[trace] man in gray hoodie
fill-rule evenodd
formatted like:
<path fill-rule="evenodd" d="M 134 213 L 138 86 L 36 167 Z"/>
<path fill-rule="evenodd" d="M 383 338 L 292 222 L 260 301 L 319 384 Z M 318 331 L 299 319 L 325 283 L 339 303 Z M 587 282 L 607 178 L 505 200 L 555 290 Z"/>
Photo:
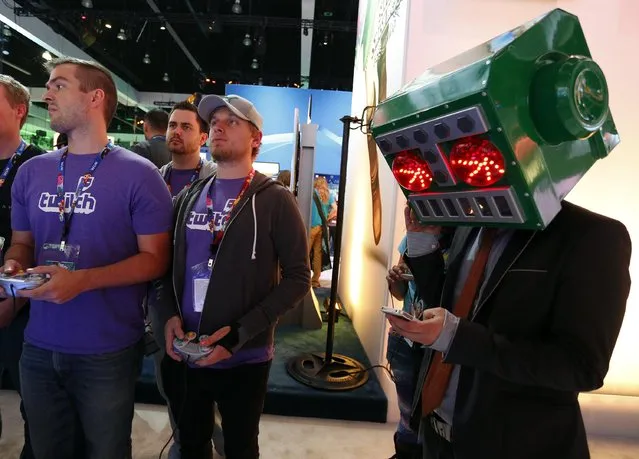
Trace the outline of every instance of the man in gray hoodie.
<path fill-rule="evenodd" d="M 274 329 L 278 319 L 302 299 L 310 287 L 306 231 L 294 197 L 283 185 L 255 171 L 252 164 L 258 152 L 262 136 L 262 118 L 251 102 L 238 96 L 205 96 L 198 106 L 199 115 L 210 122 L 211 151 L 219 169 L 212 177 L 194 183 L 176 199 L 173 262 L 171 273 L 156 289 L 155 305 L 165 324 L 166 356 L 162 363 L 162 377 L 172 411 L 181 413 L 177 421 L 182 459 L 206 459 L 212 457 L 211 440 L 214 418 L 211 406 L 216 401 L 224 423 L 225 454 L 230 459 L 255 459 L 259 457 L 258 430 L 274 348 L 273 343 Z M 195 342 L 211 351 L 204 358 L 194 359 L 175 351 L 174 338 Z"/>
<path fill-rule="evenodd" d="M 195 105 L 185 101 L 176 104 L 171 111 L 167 125 L 166 138 L 166 144 L 171 155 L 171 161 L 160 168 L 161 173 L 174 200 L 179 193 L 197 180 L 211 176 L 216 171 L 216 165 L 211 161 L 203 160 L 200 155 L 200 147 L 206 143 L 208 136 L 208 123 L 201 119 Z M 150 307 L 149 312 L 152 328 L 160 350 L 154 354 L 156 377 L 159 392 L 168 403 L 161 377 L 161 363 L 165 353 L 164 330 L 164 323 L 159 320 L 156 308 Z M 213 437 L 215 447 L 219 454 L 223 456 L 223 442 L 220 419 L 216 419 Z M 175 441 L 169 451 L 169 459 L 180 459 L 179 441 Z M 169 415 L 172 427 L 176 429 L 176 423 L 173 412 L 169 408 Z"/>

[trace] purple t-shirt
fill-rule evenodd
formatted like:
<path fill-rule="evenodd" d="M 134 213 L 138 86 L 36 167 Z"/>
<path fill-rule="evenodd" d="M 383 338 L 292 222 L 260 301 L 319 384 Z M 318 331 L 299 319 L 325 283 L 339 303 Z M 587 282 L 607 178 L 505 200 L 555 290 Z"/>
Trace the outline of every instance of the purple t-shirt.
<path fill-rule="evenodd" d="M 180 170 L 171 168 L 169 173 L 167 173 L 171 190 L 172 196 L 175 197 L 188 185 L 190 184 L 194 173 L 196 172 L 196 169 Z"/>
<path fill-rule="evenodd" d="M 187 220 L 186 239 L 186 249 L 185 284 L 182 299 L 182 311 L 184 322 L 184 332 L 193 331 L 199 334 L 199 326 L 201 313 L 195 310 L 193 294 L 194 290 L 194 276 L 192 267 L 208 262 L 210 255 L 210 245 L 212 241 L 212 236 L 208 228 L 209 221 L 206 206 L 206 196 L 211 193 L 213 200 L 213 207 L 216 231 L 221 229 L 223 218 L 230 210 L 244 183 L 245 179 L 216 179 L 212 187 L 213 178 L 204 187 Z M 242 364 L 265 362 L 273 358 L 273 347 L 262 347 L 264 348 L 243 349 L 234 354 L 231 358 L 210 367 L 218 369 L 229 368 Z M 215 266 L 216 270 L 231 268 L 229 267 Z"/>
<path fill-rule="evenodd" d="M 169 232 L 172 225 L 172 202 L 165 183 L 153 164 L 137 155 L 120 147 L 115 147 L 102 161 L 79 201 L 74 213 L 67 244 L 81 247 L 75 269 L 82 269 L 106 266 L 129 258 L 139 253 L 136 236 Z M 142 337 L 144 329 L 144 316 L 142 301 L 146 291 L 146 283 L 131 286 L 108 288 L 86 292 L 63 304 L 56 304 L 44 301 L 32 301 L 29 321 L 25 333 L 25 341 L 48 350 L 76 354 L 98 354 L 118 351 L 134 344 Z M 59 219 L 56 186 L 61 151 L 55 151 L 34 158 L 25 163 L 19 170 L 12 188 L 12 226 L 15 231 L 31 231 L 35 240 L 36 264 L 43 264 L 55 257 L 56 251 L 43 251 L 43 244 L 60 244 L 63 226 Z M 81 176 L 87 173 L 97 155 L 77 155 L 69 154 L 67 158 L 64 185 L 67 213 Z"/>

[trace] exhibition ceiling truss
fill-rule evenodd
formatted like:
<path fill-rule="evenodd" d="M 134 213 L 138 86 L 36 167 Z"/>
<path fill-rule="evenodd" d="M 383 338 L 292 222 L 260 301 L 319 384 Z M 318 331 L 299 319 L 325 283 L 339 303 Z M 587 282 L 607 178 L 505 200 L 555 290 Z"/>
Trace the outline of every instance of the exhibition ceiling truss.
<path fill-rule="evenodd" d="M 302 86 L 319 89 L 351 90 L 357 25 L 358 0 L 54 0 L 1 0 L 17 19 L 32 17 L 38 18 L 140 91 L 172 93 L 224 93 L 224 86 L 229 83 L 298 87 Z M 305 57 L 301 45 L 305 37 L 312 40 L 309 75 L 301 75 L 300 63 Z M 28 61 L 15 63 L 39 79 L 41 73 L 30 70 Z M 313 11 L 312 18 L 301 11 L 309 8 L 309 2 Z"/>

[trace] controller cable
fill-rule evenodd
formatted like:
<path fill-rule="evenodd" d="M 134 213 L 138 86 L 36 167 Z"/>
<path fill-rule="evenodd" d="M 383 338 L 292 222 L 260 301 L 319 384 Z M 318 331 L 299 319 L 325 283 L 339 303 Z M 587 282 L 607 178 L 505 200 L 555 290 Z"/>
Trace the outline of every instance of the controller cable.
<path fill-rule="evenodd" d="M 372 370 L 376 368 L 380 368 L 386 372 L 393 383 L 397 383 L 394 373 L 392 370 L 392 363 L 397 354 L 400 348 L 396 346 L 392 351 L 388 357 L 386 365 L 382 365 L 380 364 L 371 366 L 360 370 L 350 371 L 349 374 L 357 374 L 367 372 Z M 390 295 L 392 307 L 396 309 L 394 298 Z M 417 343 L 413 343 L 412 349 L 416 349 L 416 346 L 422 346 Z M 419 314 L 417 318 L 421 320 L 421 314 Z M 396 334 L 397 337 L 402 335 Z M 403 336 L 401 340 L 404 340 Z"/>
<path fill-rule="evenodd" d="M 384 370 L 388 375 L 391 381 L 396 384 L 396 379 L 394 374 L 392 370 L 392 363 L 398 351 L 397 345 L 391 352 L 387 359 L 386 365 L 379 364 L 358 370 L 348 371 L 349 374 L 358 374 L 368 372 L 377 368 Z M 393 308 L 395 308 L 394 301 L 392 295 L 390 295 Z"/>
<path fill-rule="evenodd" d="M 183 398 L 179 413 L 176 419 L 174 417 L 174 425 L 172 429 L 171 435 L 164 445 L 157 459 L 162 459 L 162 455 L 170 443 L 175 437 L 176 430 L 178 429 L 179 423 L 182 418 L 187 399 L 187 386 L 188 388 L 187 380 L 188 360 L 184 362 L 183 369 Z M 391 368 L 392 363 L 399 349 L 395 348 L 391 353 L 387 362 L 386 365 L 373 365 L 367 368 L 353 372 L 349 372 L 353 374 L 367 372 L 377 368 L 381 368 L 388 374 L 392 382 L 396 384 L 396 380 Z M 391 300 L 393 304 L 393 307 L 395 307 L 393 299 L 391 294 Z M 168 408 L 170 411 L 170 406 Z"/>
<path fill-rule="evenodd" d="M 171 435 L 161 450 L 158 459 L 162 459 L 162 456 L 165 450 L 174 438 L 184 411 L 187 399 L 187 387 L 188 359 L 184 361 L 182 366 L 183 372 L 183 398 L 181 406 L 177 417 L 178 418 L 174 417 L 174 425 L 172 426 L 172 430 Z M 170 402 L 167 407 L 170 413 Z M 170 357 L 165 354 L 165 358 L 172 358 Z"/>
<path fill-rule="evenodd" d="M 11 283 L 10 287 L 13 303 L 12 317 L 11 322 L 16 319 L 17 311 L 17 306 L 16 291 L 15 286 Z"/>

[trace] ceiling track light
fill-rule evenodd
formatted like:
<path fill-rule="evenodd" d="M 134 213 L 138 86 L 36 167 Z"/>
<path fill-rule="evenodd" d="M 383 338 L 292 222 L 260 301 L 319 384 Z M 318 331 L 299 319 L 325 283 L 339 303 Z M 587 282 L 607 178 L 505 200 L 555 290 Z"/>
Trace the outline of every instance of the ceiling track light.
<path fill-rule="evenodd" d="M 143 63 L 148 65 L 151 64 L 151 60 L 149 54 L 147 53 L 146 52 L 143 59 Z"/>
<path fill-rule="evenodd" d="M 117 39 L 123 41 L 127 40 L 127 37 L 124 29 L 122 27 L 117 34 Z"/>
<path fill-rule="evenodd" d="M 246 48 L 247 47 L 251 46 L 252 42 L 251 37 L 249 33 L 246 33 L 244 38 L 243 40 L 243 44 Z"/>
<path fill-rule="evenodd" d="M 81 3 L 82 7 L 89 9 L 93 8 L 93 4 L 92 0 L 82 0 Z"/>
<path fill-rule="evenodd" d="M 259 64 L 257 59 L 255 57 L 252 61 L 251 66 L 251 68 L 255 70 L 259 68 Z"/>
<path fill-rule="evenodd" d="M 241 14 L 242 12 L 242 8 L 240 0 L 235 0 L 235 1 L 232 7 L 232 12 L 235 14 Z"/>
<path fill-rule="evenodd" d="M 170 80 L 169 75 L 168 77 L 168 73 L 165 72 L 163 78 L 161 79 L 165 82 L 169 82 Z"/>
<path fill-rule="evenodd" d="M 51 61 L 53 58 L 49 51 L 44 51 L 42 54 L 42 58 L 47 61 Z"/>

